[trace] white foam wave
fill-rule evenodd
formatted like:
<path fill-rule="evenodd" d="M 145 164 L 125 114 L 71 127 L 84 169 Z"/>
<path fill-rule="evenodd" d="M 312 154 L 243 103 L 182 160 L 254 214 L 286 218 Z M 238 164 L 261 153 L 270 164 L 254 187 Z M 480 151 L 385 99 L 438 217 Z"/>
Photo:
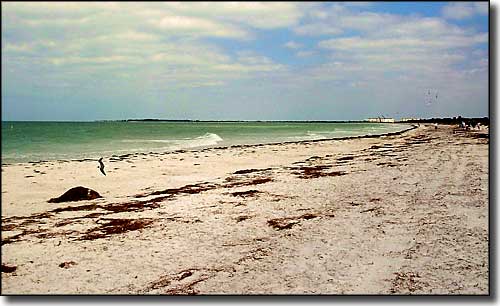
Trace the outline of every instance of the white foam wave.
<path fill-rule="evenodd" d="M 224 140 L 219 135 L 212 133 L 207 133 L 202 136 L 197 137 L 193 139 L 187 140 L 179 144 L 183 147 L 190 147 L 188 148 L 214 145 Z"/>
<path fill-rule="evenodd" d="M 113 155 L 127 153 L 159 152 L 169 151 L 215 145 L 223 140 L 221 137 L 213 133 L 208 133 L 195 138 L 191 138 L 171 140 L 163 140 L 151 139 L 147 140 L 133 139 L 120 140 L 123 142 L 134 143 L 166 143 L 169 144 L 165 146 L 141 147 L 130 147 L 121 149 L 105 150 L 87 152 L 72 156 L 75 158 L 92 158 L 104 155 Z M 68 153 L 68 155 L 62 154 L 63 155 L 54 156 L 55 158 L 68 159 L 73 155 Z"/>
<path fill-rule="evenodd" d="M 131 143 L 163 143 L 170 144 L 176 147 L 192 147 L 214 145 L 224 140 L 216 134 L 212 133 L 207 133 L 199 137 L 194 138 L 172 139 L 124 139 L 120 142 Z"/>
<path fill-rule="evenodd" d="M 130 143 L 174 143 L 178 140 L 159 139 L 123 139 L 125 140 L 121 140 L 121 142 Z"/>
<path fill-rule="evenodd" d="M 315 132 L 313 133 L 308 131 L 307 134 L 307 138 L 314 140 L 317 139 L 326 139 L 326 137 Z"/>

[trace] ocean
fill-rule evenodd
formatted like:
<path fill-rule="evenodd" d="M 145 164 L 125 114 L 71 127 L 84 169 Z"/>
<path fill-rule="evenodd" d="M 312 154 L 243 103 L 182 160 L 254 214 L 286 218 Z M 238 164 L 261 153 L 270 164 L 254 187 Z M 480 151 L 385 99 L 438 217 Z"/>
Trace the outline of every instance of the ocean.
<path fill-rule="evenodd" d="M 160 152 L 190 149 L 236 145 L 324 139 L 353 136 L 374 135 L 398 131 L 410 126 L 406 124 L 298 122 L 160 122 L 130 121 L 76 122 L 34 122 L 2 121 L 2 164 L 39 161 L 44 160 L 63 160 L 106 157 L 130 153 L 145 152 Z"/>

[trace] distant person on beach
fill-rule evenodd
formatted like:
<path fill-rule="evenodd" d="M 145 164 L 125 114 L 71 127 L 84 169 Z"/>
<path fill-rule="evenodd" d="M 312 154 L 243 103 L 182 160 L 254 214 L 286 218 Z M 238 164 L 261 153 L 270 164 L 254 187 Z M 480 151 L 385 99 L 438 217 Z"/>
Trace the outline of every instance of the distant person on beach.
<path fill-rule="evenodd" d="M 436 129 L 438 128 L 438 124 L 436 123 L 434 123 L 435 130 Z"/>

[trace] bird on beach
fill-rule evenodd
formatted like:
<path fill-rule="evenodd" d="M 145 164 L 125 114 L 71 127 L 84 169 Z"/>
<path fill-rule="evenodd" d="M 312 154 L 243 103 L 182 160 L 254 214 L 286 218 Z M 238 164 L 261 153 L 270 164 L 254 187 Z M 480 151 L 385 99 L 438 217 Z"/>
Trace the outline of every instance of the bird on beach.
<path fill-rule="evenodd" d="M 106 174 L 104 170 L 104 166 L 105 167 L 103 162 L 102 161 L 103 158 L 101 157 L 98 161 L 100 165 L 98 166 L 100 167 L 98 167 L 103 174 L 104 175 L 106 176 Z"/>

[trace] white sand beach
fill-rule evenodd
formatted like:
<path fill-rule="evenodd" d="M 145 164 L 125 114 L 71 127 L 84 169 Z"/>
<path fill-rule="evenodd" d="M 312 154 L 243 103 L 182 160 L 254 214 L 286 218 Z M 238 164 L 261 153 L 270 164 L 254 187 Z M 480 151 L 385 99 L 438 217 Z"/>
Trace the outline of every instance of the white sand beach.
<path fill-rule="evenodd" d="M 117 158 L 104 158 L 106 176 L 100 174 L 97 161 L 55 161 L 6 165 L 2 167 L 2 265 L 17 268 L 12 272 L 2 272 L 2 294 L 449 294 L 489 294 L 488 130 L 454 133 L 455 127 L 423 125 L 400 135 L 382 137 L 221 148 L 159 154 L 134 154 Z M 57 197 L 75 186 L 83 186 L 98 192 L 103 198 L 75 202 L 49 203 L 49 199 Z"/>

